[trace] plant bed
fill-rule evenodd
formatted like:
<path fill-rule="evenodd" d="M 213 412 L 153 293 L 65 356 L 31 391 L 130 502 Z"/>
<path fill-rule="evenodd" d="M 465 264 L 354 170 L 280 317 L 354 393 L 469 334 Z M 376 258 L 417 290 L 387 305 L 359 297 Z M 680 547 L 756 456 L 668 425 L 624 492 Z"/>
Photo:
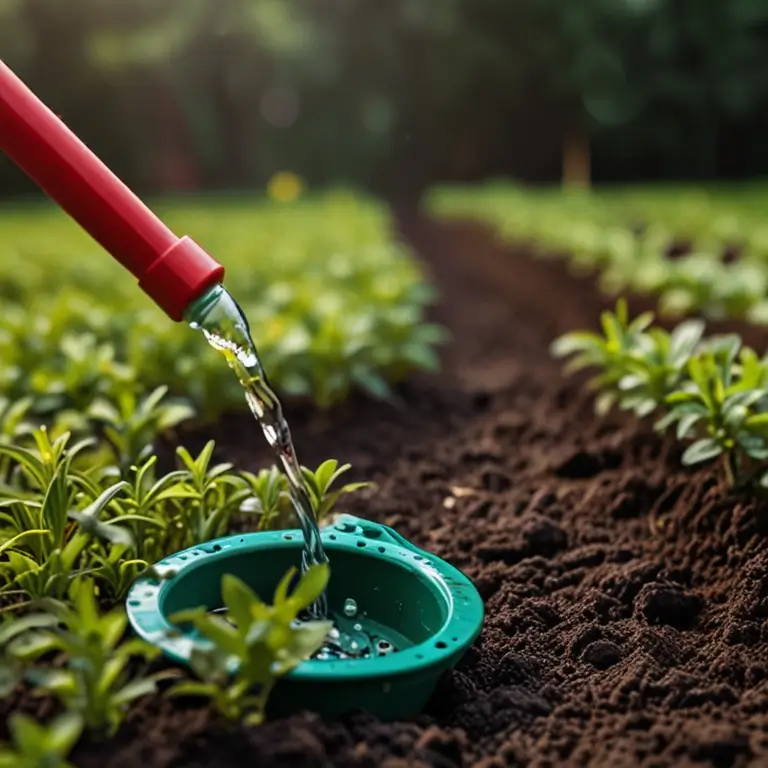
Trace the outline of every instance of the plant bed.
<path fill-rule="evenodd" d="M 387 724 L 361 712 L 331 722 L 307 713 L 230 731 L 206 705 L 149 697 L 137 704 L 115 738 L 102 746 L 86 740 L 71 757 L 77 766 L 271 766 L 490 768 L 512 765 L 761 765 L 768 759 L 768 648 L 766 594 L 768 579 L 768 505 L 745 495 L 723 495 L 712 469 L 683 470 L 680 446 L 627 416 L 596 417 L 581 380 L 566 380 L 547 349 L 554 338 L 577 328 L 596 327 L 599 312 L 609 305 L 588 280 L 573 278 L 559 262 L 533 260 L 524 250 L 503 251 L 476 226 L 434 224 L 404 216 L 403 230 L 430 265 L 444 298 L 434 315 L 453 332 L 455 343 L 445 351 L 446 373 L 439 379 L 422 378 L 398 390 L 402 407 L 354 399 L 326 429 L 298 410 L 288 413 L 302 461 L 312 467 L 330 454 L 351 463 L 361 479 L 375 481 L 377 491 L 341 499 L 339 509 L 391 526 L 406 538 L 467 573 L 485 600 L 486 616 L 482 635 L 453 672 L 444 678 L 421 716 Z M 226 421 L 200 439 L 216 438 L 222 456 L 249 470 L 269 459 L 249 428 Z M 53 705 L 26 699 L 5 704 L 49 716 Z"/>

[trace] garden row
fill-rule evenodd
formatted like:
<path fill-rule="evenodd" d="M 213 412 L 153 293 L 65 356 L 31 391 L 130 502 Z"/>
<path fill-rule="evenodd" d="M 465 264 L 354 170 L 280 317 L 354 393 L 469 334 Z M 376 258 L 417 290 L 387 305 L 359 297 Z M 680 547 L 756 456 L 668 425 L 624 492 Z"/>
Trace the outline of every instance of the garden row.
<path fill-rule="evenodd" d="M 427 202 L 432 213 L 447 218 L 476 218 L 491 224 L 504 240 L 533 246 L 537 255 L 567 254 L 576 269 L 600 270 L 601 286 L 612 293 L 629 292 L 657 295 L 661 314 L 699 313 L 710 318 L 734 317 L 743 320 L 759 320 L 768 306 L 768 229 L 755 217 L 761 195 L 685 189 L 652 190 L 634 189 L 597 192 L 530 191 L 510 185 L 494 184 L 473 191 L 451 188 L 437 189 Z M 605 413 L 615 406 L 642 418 L 653 417 L 659 432 L 674 428 L 677 439 L 688 444 L 682 458 L 686 466 L 719 459 L 726 486 L 768 487 L 768 358 L 745 346 L 737 334 L 706 336 L 704 320 L 686 319 L 670 332 L 656 325 L 651 311 L 631 319 L 624 299 L 619 299 L 615 310 L 601 315 L 601 332 L 575 331 L 558 338 L 552 346 L 553 355 L 570 358 L 565 372 L 592 371 L 588 386 L 596 393 L 596 411 Z"/>
<path fill-rule="evenodd" d="M 426 200 L 427 210 L 441 218 L 473 218 L 490 224 L 503 240 L 533 247 L 539 255 L 567 254 L 575 271 L 598 271 L 602 288 L 614 296 L 624 291 L 657 296 L 660 313 L 673 318 L 696 310 L 713 319 L 742 318 L 760 324 L 768 322 L 768 229 L 761 211 L 768 196 L 765 186 L 713 189 L 683 187 L 561 191 L 530 189 L 497 181 L 480 188 L 445 187 L 435 189 Z"/>
<path fill-rule="evenodd" d="M 324 623 L 292 626 L 292 619 L 324 589 L 327 567 L 311 570 L 289 594 L 289 573 L 268 605 L 235 578 L 224 579 L 223 594 L 236 628 L 222 615 L 184 616 L 212 640 L 212 652 L 195 659 L 196 680 L 150 671 L 156 649 L 126 636 L 127 618 L 121 603 L 136 577 L 167 555 L 226 534 L 236 517 L 256 530 L 290 524 L 292 512 L 284 476 L 274 467 L 252 473 L 214 462 L 212 441 L 196 456 L 178 446 L 174 471 L 160 472 L 153 445 L 157 437 L 197 414 L 210 423 L 226 409 L 242 408 L 243 395 L 235 376 L 198 335 L 184 325 L 170 323 L 120 268 L 63 216 L 43 209 L 4 210 L 0 282 L 4 311 L 0 324 L 2 416 L 0 449 L 0 692 L 4 712 L 13 712 L 29 695 L 57 698 L 64 714 L 44 724 L 16 713 L 0 735 L 13 743 L 0 756 L 0 765 L 63 765 L 84 731 L 91 740 L 115 735 L 133 701 L 170 684 L 172 695 L 207 696 L 225 717 L 250 723 L 261 720 L 273 681 L 319 647 L 329 629 Z M 377 203 L 339 192 L 313 200 L 281 205 L 229 200 L 175 204 L 161 211 L 172 228 L 195 237 L 228 267 L 228 285 L 248 316 L 266 368 L 280 393 L 311 398 L 320 408 L 339 403 L 354 386 L 386 398 L 389 385 L 415 369 L 434 368 L 443 330 L 424 322 L 423 312 L 433 293 L 407 249 L 395 241 L 388 211 Z M 328 515 L 339 496 L 361 487 L 336 483 L 347 468 L 330 459 L 305 475 L 319 519 Z M 234 656 L 241 661 L 239 675 L 231 681 L 226 671 Z"/>

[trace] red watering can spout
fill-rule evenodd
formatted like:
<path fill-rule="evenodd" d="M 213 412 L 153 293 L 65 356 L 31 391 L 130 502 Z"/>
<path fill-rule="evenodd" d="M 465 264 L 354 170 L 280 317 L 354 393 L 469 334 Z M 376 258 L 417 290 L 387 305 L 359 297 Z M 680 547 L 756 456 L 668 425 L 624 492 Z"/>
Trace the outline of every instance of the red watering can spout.
<path fill-rule="evenodd" d="M 104 248 L 137 278 L 142 289 L 174 320 L 181 321 L 186 307 L 223 278 L 224 268 L 189 237 L 178 237 L 70 131 L 0 59 L 0 152 L 5 153 Z"/>

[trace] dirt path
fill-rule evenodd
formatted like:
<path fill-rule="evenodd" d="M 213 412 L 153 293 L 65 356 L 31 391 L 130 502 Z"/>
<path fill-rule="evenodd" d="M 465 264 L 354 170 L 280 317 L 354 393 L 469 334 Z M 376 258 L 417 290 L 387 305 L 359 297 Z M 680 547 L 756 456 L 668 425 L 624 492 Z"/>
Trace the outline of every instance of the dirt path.
<path fill-rule="evenodd" d="M 408 537 L 457 565 L 474 579 L 487 604 L 484 633 L 456 671 L 445 679 L 424 716 L 414 722 L 382 724 L 362 713 L 331 724 L 310 715 L 226 734 L 205 710 L 172 710 L 168 703 L 152 702 L 135 715 L 114 751 L 79 755 L 82 766 L 269 766 L 423 768 L 592 765 L 607 766 L 768 765 L 768 508 L 741 499 L 721 500 L 709 473 L 682 474 L 676 452 L 645 429 L 613 419 L 597 421 L 577 384 L 564 382 L 546 350 L 552 338 L 569 329 L 593 325 L 604 302 L 587 282 L 572 279 L 558 262 L 533 261 L 524 254 L 501 251 L 483 231 L 465 226 L 442 227 L 404 215 L 401 231 L 421 251 L 444 297 L 436 316 L 455 333 L 442 381 L 423 378 L 403 389 L 400 409 L 358 400 L 345 407 L 331 429 L 297 412 L 290 415 L 302 460 L 310 464 L 330 455 L 354 464 L 357 472 L 380 485 L 368 501 L 348 504 L 347 510 L 391 524 Z M 264 457 L 234 420 L 223 422 L 217 438 L 224 454 L 242 465 L 257 465 Z M 446 504 L 456 486 L 470 490 Z"/>

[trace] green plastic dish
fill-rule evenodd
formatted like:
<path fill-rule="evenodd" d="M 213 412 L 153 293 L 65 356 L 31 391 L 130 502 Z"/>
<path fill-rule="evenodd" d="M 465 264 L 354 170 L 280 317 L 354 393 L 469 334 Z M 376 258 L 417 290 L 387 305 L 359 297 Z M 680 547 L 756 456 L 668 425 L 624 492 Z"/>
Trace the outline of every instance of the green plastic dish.
<path fill-rule="evenodd" d="M 270 698 L 269 714 L 282 715 L 308 709 L 330 717 L 361 708 L 387 720 L 414 716 L 423 709 L 442 674 L 454 666 L 480 633 L 484 615 L 483 601 L 470 580 L 456 568 L 410 543 L 388 526 L 345 515 L 321 533 L 330 560 L 331 576 L 327 592 L 330 611 L 343 615 L 344 601 L 353 598 L 363 620 L 380 625 L 410 645 L 397 652 L 372 658 L 304 661 L 279 681 Z M 213 611 L 222 606 L 220 587 L 222 576 L 228 572 L 239 577 L 265 599 L 270 599 L 279 580 L 291 566 L 299 564 L 302 539 L 298 530 L 253 533 L 226 537 L 174 554 L 155 566 L 162 580 L 139 579 L 126 597 L 129 621 L 138 635 L 161 649 L 169 659 L 186 666 L 194 646 L 204 647 L 207 641 L 191 630 L 186 634 L 169 634 L 175 629 L 166 618 L 179 610 L 204 605 Z"/>

